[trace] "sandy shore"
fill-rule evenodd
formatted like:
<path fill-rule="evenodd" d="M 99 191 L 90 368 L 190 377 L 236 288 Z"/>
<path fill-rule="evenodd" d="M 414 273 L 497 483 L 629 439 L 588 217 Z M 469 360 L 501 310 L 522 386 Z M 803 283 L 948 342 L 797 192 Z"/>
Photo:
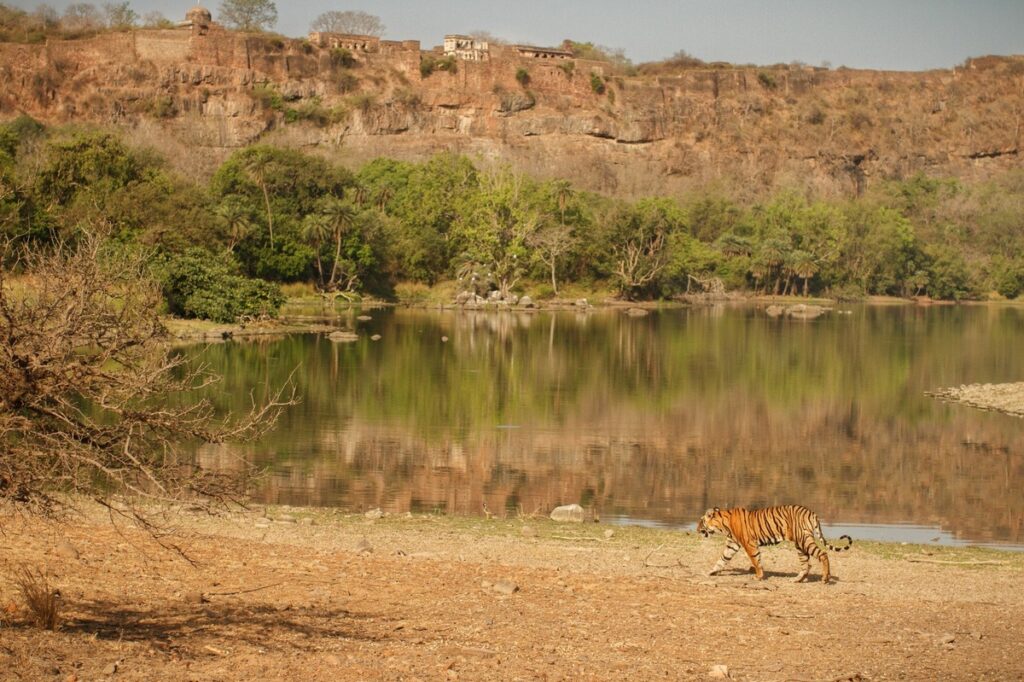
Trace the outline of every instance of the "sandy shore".
<path fill-rule="evenodd" d="M 738 556 L 731 571 L 709 579 L 705 574 L 722 549 L 721 542 L 667 530 L 554 523 L 543 519 L 484 519 L 415 515 L 374 519 L 327 510 L 262 509 L 218 518 L 183 514 L 182 542 L 195 566 L 160 548 L 132 529 L 115 529 L 97 510 L 60 527 L 9 516 L 0 517 L 0 605 L 20 605 L 14 577 L 20 566 L 41 567 L 62 593 L 64 625 L 55 633 L 30 628 L 17 608 L 0 611 L 0 678 L 32 680 L 308 680 L 367 679 L 407 680 L 708 679 L 714 669 L 737 680 L 1021 679 L 1024 675 L 1024 627 L 1019 616 L 1024 604 L 1024 557 L 1021 553 L 858 542 L 851 551 L 832 555 L 836 583 L 821 585 L 816 566 L 810 583 L 792 583 L 799 561 L 786 546 L 765 550 L 767 581 L 755 582 Z"/>

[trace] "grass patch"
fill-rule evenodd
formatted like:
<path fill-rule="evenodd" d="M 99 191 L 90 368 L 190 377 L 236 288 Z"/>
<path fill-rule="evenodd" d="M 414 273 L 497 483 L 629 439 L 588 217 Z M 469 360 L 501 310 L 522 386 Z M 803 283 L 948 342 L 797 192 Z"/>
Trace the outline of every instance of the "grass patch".
<path fill-rule="evenodd" d="M 53 631 L 60 626 L 60 615 L 61 597 L 60 592 L 51 586 L 47 577 L 40 570 L 32 571 L 27 568 L 23 568 L 17 580 L 17 584 L 24 600 L 29 620 L 37 628 Z"/>

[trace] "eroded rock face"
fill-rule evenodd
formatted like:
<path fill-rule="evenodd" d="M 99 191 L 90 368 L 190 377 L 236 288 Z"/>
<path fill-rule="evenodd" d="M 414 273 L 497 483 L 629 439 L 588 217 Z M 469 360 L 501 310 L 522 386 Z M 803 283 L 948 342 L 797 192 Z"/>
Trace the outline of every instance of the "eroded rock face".
<path fill-rule="evenodd" d="M 1024 109 L 1024 58 L 983 58 L 949 71 L 898 73 L 807 68 L 708 68 L 681 70 L 654 77 L 612 77 L 609 64 L 582 60 L 554 63 L 502 53 L 485 62 L 457 62 L 455 70 L 421 74 L 419 43 L 382 41 L 372 51 L 356 54 L 354 66 L 339 66 L 330 48 L 310 42 L 237 34 L 212 26 L 202 30 L 143 30 L 40 45 L 0 44 L 0 119 L 24 112 L 50 123 L 81 121 L 147 129 L 149 145 L 205 150 L 212 167 L 233 149 L 262 139 L 281 144 L 325 147 L 353 165 L 383 155 L 415 161 L 449 149 L 546 177 L 561 176 L 585 188 L 626 196 L 677 192 L 721 177 L 762 186 L 795 179 L 824 190 L 855 195 L 877 179 L 927 171 L 983 177 L 1022 165 L 1014 127 L 1005 125 L 1007 112 Z M 526 86 L 516 80 L 521 69 L 530 74 Z"/>

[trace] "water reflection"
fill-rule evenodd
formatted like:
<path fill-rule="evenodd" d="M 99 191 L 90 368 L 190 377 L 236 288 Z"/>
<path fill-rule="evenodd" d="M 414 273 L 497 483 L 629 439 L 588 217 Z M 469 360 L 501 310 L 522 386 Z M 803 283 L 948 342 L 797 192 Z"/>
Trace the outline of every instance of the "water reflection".
<path fill-rule="evenodd" d="M 515 515 L 574 501 L 598 509 L 602 516 L 686 525 L 710 505 L 804 502 L 833 524 L 911 524 L 940 527 L 962 541 L 1024 544 L 1024 450 L 1021 420 L 931 401 L 922 391 L 967 382 L 1021 380 L 1024 358 L 1017 350 L 1024 335 L 1024 309 L 981 307 L 856 307 L 852 314 L 800 321 L 769 318 L 753 308 L 680 309 L 633 318 L 615 312 L 521 313 L 376 310 L 371 321 L 343 320 L 361 333 L 358 342 L 338 345 L 321 336 L 300 336 L 267 343 L 219 345 L 191 351 L 226 377 L 214 398 L 223 409 L 245 409 L 251 388 L 279 384 L 296 367 L 302 403 L 287 411 L 277 432 L 240 453 L 271 471 L 261 499 L 283 503 L 479 514 L 483 505 Z M 208 448 L 203 457 L 224 455 Z"/>

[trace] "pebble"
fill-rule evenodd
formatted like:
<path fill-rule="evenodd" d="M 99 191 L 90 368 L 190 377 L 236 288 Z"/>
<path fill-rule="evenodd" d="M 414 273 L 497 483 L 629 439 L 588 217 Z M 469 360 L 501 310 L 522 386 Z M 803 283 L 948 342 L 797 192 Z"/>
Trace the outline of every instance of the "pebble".
<path fill-rule="evenodd" d="M 604 531 L 604 536 L 607 540 L 608 539 L 612 538 L 615 534 L 614 530 L 609 529 Z"/>
<path fill-rule="evenodd" d="M 314 525 L 314 519 L 311 517 L 304 517 L 300 519 L 299 518 L 298 523 L 304 525 Z"/>
<path fill-rule="evenodd" d="M 56 544 L 56 551 L 59 556 L 76 560 L 80 558 L 80 554 L 76 547 L 66 539 L 63 539 Z"/>
<path fill-rule="evenodd" d="M 340 658 L 333 654 L 328 654 L 324 659 L 326 663 L 330 665 L 335 666 L 341 665 L 342 662 Z"/>
<path fill-rule="evenodd" d="M 374 548 L 365 537 L 358 542 L 356 546 L 356 551 L 361 554 L 366 553 L 373 553 Z"/>
<path fill-rule="evenodd" d="M 365 518 L 372 520 L 376 520 L 381 518 L 384 516 L 384 512 L 381 509 L 378 508 L 368 511 L 364 514 Z"/>
<path fill-rule="evenodd" d="M 726 679 L 730 677 L 729 668 L 725 665 L 718 664 L 712 666 L 709 671 L 708 676 L 714 679 Z"/>
<path fill-rule="evenodd" d="M 355 319 L 362 321 L 368 321 L 372 320 L 372 317 L 368 315 L 360 315 Z"/>
<path fill-rule="evenodd" d="M 948 644 L 952 644 L 956 640 L 955 635 L 947 633 L 943 635 L 940 639 L 939 643 L 944 645 Z"/>
<path fill-rule="evenodd" d="M 521 530 L 521 534 L 525 537 L 531 538 L 537 536 L 537 532 L 533 528 L 529 526 L 524 526 Z"/>
<path fill-rule="evenodd" d="M 447 336 L 442 336 L 441 339 L 442 342 L 446 344 L 449 339 L 449 337 Z"/>
<path fill-rule="evenodd" d="M 287 514 L 283 514 L 276 517 L 276 522 L 281 523 L 296 523 L 297 519 L 293 516 Z"/>
<path fill-rule="evenodd" d="M 120 661 L 116 661 L 108 665 L 104 670 L 104 674 L 110 676 L 114 675 L 118 672 Z"/>
<path fill-rule="evenodd" d="M 500 594 L 511 595 L 520 590 L 519 587 L 515 583 L 505 580 L 500 580 L 493 584 L 492 589 Z"/>
<path fill-rule="evenodd" d="M 373 334 L 370 338 L 372 339 L 370 340 L 376 341 L 380 340 L 382 338 L 380 334 Z"/>

